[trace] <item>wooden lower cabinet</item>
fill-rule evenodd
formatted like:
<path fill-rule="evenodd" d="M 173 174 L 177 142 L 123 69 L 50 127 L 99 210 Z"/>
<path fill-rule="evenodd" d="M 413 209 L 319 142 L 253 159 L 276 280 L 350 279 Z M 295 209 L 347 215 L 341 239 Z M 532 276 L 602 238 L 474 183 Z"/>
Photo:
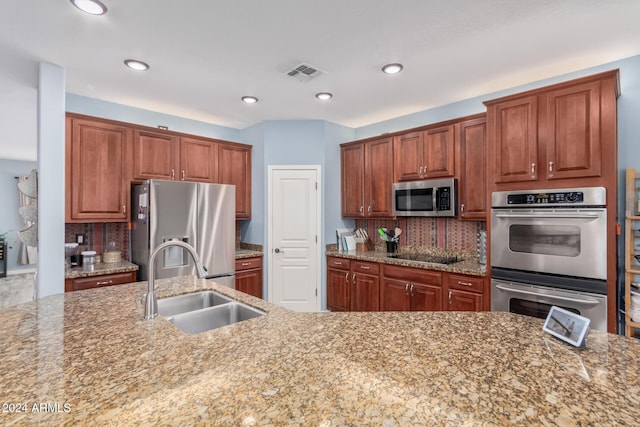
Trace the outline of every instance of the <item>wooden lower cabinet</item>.
<path fill-rule="evenodd" d="M 382 311 L 438 311 L 442 310 L 442 273 L 433 271 L 408 267 L 386 265 L 383 267 L 382 290 Z"/>
<path fill-rule="evenodd" d="M 464 275 L 448 273 L 446 282 L 446 292 L 444 305 L 448 311 L 482 311 L 489 308 L 484 306 L 488 304 L 488 300 L 484 295 L 484 290 L 486 279 L 482 277 Z"/>
<path fill-rule="evenodd" d="M 136 271 L 131 272 L 127 272 L 110 274 L 95 276 L 76 278 L 65 279 L 65 292 L 69 292 L 116 285 L 135 282 L 136 280 Z"/>
<path fill-rule="evenodd" d="M 334 257 L 327 257 L 327 309 L 331 311 L 380 311 L 380 298 L 379 275 L 380 267 L 378 263 L 351 260 Z"/>
<path fill-rule="evenodd" d="M 349 307 L 351 311 L 379 311 L 380 307 L 379 302 L 379 296 L 380 292 L 379 283 L 379 264 L 375 263 L 359 261 L 351 262 L 351 279 L 350 302 Z"/>
<path fill-rule="evenodd" d="M 253 257 L 251 258 L 237 259 L 235 264 L 236 274 L 236 290 L 240 291 L 259 298 L 263 298 L 263 284 L 262 257 Z"/>
<path fill-rule="evenodd" d="M 327 309 L 331 311 L 485 311 L 490 310 L 487 285 L 488 281 L 485 277 L 443 272 L 418 268 L 392 265 L 327 256 Z"/>

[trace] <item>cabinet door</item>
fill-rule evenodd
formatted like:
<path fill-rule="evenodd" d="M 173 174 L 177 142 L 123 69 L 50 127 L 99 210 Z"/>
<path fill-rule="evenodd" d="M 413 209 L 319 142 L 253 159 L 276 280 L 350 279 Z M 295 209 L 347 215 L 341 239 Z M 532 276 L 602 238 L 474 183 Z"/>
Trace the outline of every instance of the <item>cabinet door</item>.
<path fill-rule="evenodd" d="M 365 192 L 367 192 L 366 203 L 366 216 L 371 217 L 392 217 L 392 195 L 393 173 L 393 147 L 391 138 L 387 138 L 378 141 L 374 141 L 366 143 L 365 163 L 366 167 L 365 180 Z"/>
<path fill-rule="evenodd" d="M 459 139 L 460 155 L 460 161 L 459 202 L 459 210 L 461 219 L 486 220 L 486 199 L 487 195 L 486 174 L 486 119 L 482 118 L 461 122 Z"/>
<path fill-rule="evenodd" d="M 600 104 L 601 82 L 597 81 L 548 92 L 545 97 L 546 101 L 546 118 L 540 127 L 541 137 L 544 141 L 546 156 L 546 163 L 542 165 L 547 171 L 543 174 L 548 179 L 560 179 L 601 176 L 601 147 Z"/>
<path fill-rule="evenodd" d="M 491 134 L 493 138 L 493 153 L 495 157 L 495 177 L 496 183 L 501 183 L 537 180 L 539 166 L 537 161 L 538 149 L 538 108 L 537 95 L 501 102 L 488 107 L 488 114 Z"/>
<path fill-rule="evenodd" d="M 256 269 L 244 271 L 236 272 L 235 279 L 236 285 L 236 289 L 240 291 L 256 297 L 261 299 L 263 294 L 262 277 L 262 269 Z"/>
<path fill-rule="evenodd" d="M 422 178 L 453 177 L 455 172 L 454 141 L 454 125 L 431 129 L 424 131 L 423 142 L 423 173 Z"/>
<path fill-rule="evenodd" d="M 379 311 L 379 277 L 377 276 L 360 273 L 352 273 L 352 285 L 350 299 L 350 311 Z"/>
<path fill-rule="evenodd" d="M 180 137 L 180 180 L 187 181 L 213 183 L 218 182 L 218 144 L 214 142 L 200 139 Z"/>
<path fill-rule="evenodd" d="M 364 163 L 365 153 L 364 144 L 358 144 L 341 147 L 341 179 L 342 183 L 341 194 L 341 207 L 343 217 L 364 217 Z"/>
<path fill-rule="evenodd" d="M 219 161 L 219 182 L 223 184 L 236 185 L 236 219 L 251 219 L 251 147 L 247 146 L 240 146 L 229 144 L 219 144 L 219 151 L 218 155 Z"/>
<path fill-rule="evenodd" d="M 335 269 L 327 269 L 327 309 L 334 311 L 349 311 L 349 295 L 350 271 Z"/>
<path fill-rule="evenodd" d="M 447 311 L 483 311 L 483 295 L 454 289 L 448 289 Z"/>
<path fill-rule="evenodd" d="M 423 132 L 414 132 L 404 135 L 394 137 L 393 144 L 393 158 L 394 182 L 407 181 L 422 180 L 422 173 L 424 165 L 423 148 Z"/>
<path fill-rule="evenodd" d="M 133 145 L 133 178 L 138 180 L 155 179 L 159 179 L 172 180 L 177 179 L 179 165 L 180 147 L 178 137 L 170 135 L 142 130 L 134 130 Z"/>
<path fill-rule="evenodd" d="M 442 311 L 442 288 L 439 286 L 435 286 L 415 283 L 410 285 L 411 307 L 411 311 Z"/>
<path fill-rule="evenodd" d="M 409 292 L 409 286 L 408 282 L 399 280 L 384 278 L 382 284 L 382 311 L 411 311 L 411 302 Z"/>
<path fill-rule="evenodd" d="M 130 183 L 129 163 L 127 157 L 131 142 L 131 132 L 130 128 L 96 120 L 72 119 L 72 131 L 67 146 L 71 154 L 71 168 L 69 188 L 71 192 L 70 221 L 122 222 L 128 220 Z"/>

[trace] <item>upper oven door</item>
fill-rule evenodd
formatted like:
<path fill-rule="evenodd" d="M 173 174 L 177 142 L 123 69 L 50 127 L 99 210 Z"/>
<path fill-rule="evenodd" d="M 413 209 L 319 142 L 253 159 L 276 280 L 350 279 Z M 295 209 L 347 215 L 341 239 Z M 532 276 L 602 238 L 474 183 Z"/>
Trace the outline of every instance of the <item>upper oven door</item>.
<path fill-rule="evenodd" d="M 607 280 L 606 224 L 606 208 L 566 209 L 493 209 L 491 214 L 491 265 L 497 267 L 571 276 Z"/>

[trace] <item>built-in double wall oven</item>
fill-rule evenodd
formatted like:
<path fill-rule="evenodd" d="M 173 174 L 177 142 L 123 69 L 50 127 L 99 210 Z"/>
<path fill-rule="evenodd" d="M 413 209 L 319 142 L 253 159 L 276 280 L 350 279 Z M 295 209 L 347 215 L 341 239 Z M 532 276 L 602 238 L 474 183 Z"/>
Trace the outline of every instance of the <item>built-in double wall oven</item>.
<path fill-rule="evenodd" d="M 545 318 L 552 305 L 561 307 L 591 319 L 591 328 L 607 331 L 607 226 L 606 189 L 602 187 L 523 191 L 493 192 L 492 197 L 491 224 L 491 304 L 493 311 L 506 311 Z"/>

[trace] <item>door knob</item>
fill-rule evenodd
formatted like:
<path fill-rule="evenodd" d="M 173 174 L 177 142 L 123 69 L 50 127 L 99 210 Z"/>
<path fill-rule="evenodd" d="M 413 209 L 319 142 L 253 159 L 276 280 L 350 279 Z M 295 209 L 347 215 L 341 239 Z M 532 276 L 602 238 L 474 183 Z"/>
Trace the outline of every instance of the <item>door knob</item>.
<path fill-rule="evenodd" d="M 280 248 L 275 248 L 274 251 L 276 253 L 285 253 L 279 249 Z"/>

